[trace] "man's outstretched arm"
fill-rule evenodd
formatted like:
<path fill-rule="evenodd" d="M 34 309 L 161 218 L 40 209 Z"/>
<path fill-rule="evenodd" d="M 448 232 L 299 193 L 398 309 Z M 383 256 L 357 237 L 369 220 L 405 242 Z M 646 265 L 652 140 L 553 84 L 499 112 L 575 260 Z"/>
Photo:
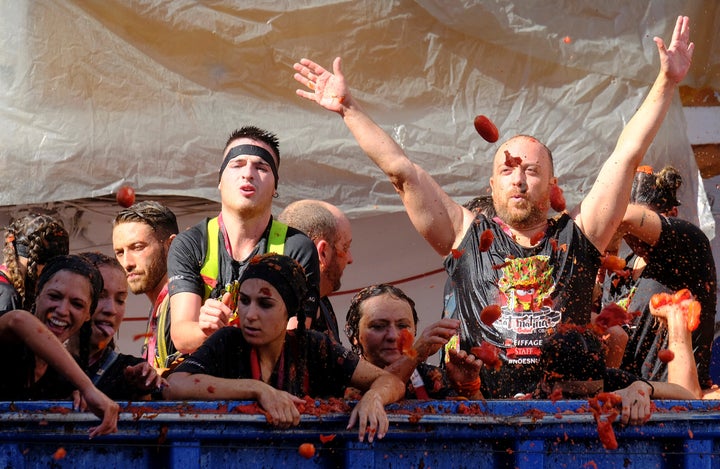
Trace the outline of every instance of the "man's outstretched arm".
<path fill-rule="evenodd" d="M 667 49 L 662 39 L 655 37 L 661 64 L 660 71 L 649 93 L 638 110 L 623 130 L 612 154 L 602 167 L 597 179 L 587 197 L 582 201 L 579 211 L 575 216 L 576 222 L 594 245 L 603 252 L 622 220 L 628 204 L 633 179 L 636 170 L 657 133 L 666 115 L 678 86 L 689 70 L 695 45 L 689 41 L 690 30 L 688 17 L 680 16 L 677 20 L 670 45 Z"/>
<path fill-rule="evenodd" d="M 399 194 L 410 218 L 416 229 L 440 255 L 446 256 L 460 240 L 473 218 L 472 214 L 452 200 L 425 170 L 412 162 L 397 143 L 364 112 L 360 105 L 352 96 L 341 70 L 341 60 L 338 56 L 333 63 L 333 72 L 328 71 L 318 64 L 308 59 L 303 59 L 293 67 L 297 72 L 294 76 L 295 80 L 307 87 L 310 91 L 297 89 L 297 95 L 315 102 L 324 108 L 339 114 L 363 150 L 376 165 L 386 174 Z"/>

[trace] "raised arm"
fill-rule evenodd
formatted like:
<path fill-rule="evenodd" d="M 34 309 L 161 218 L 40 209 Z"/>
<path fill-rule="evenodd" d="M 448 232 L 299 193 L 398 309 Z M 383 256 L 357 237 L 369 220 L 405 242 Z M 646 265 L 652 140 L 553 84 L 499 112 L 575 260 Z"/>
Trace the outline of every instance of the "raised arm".
<path fill-rule="evenodd" d="M 645 206 L 631 203 L 628 206 L 619 229 L 624 234 L 629 234 L 650 246 L 654 246 L 660 238 L 662 227 L 661 215 L 650 209 Z"/>
<path fill-rule="evenodd" d="M 636 113 L 623 130 L 612 154 L 602 167 L 597 179 L 587 197 L 583 200 L 575 217 L 576 222 L 594 245 L 602 252 L 607 245 L 621 221 L 628 202 L 634 174 L 663 121 L 675 94 L 677 86 L 685 76 L 690 67 L 694 46 L 689 40 L 689 17 L 680 16 L 677 20 L 670 45 L 667 49 L 661 38 L 654 38 L 659 53 L 661 66 L 660 71 L 648 95 Z"/>
<path fill-rule="evenodd" d="M 338 56 L 333 63 L 333 73 L 311 60 L 305 59 L 293 65 L 296 72 L 294 79 L 306 87 L 311 91 L 297 90 L 298 95 L 340 115 L 362 149 L 369 157 L 388 177 L 400 196 L 410 218 L 416 229 L 440 255 L 444 256 L 450 253 L 452 248 L 458 244 L 473 218 L 472 214 L 452 200 L 425 170 L 412 162 L 397 143 L 365 113 L 358 102 L 353 98 L 341 70 L 341 60 Z"/>
<path fill-rule="evenodd" d="M 666 303 L 656 305 L 651 299 L 650 304 L 651 314 L 665 323 L 668 333 L 668 349 L 673 355 L 671 360 L 667 362 L 668 376 L 667 381 L 681 386 L 690 392 L 696 400 L 704 395 L 699 380 L 696 363 L 692 349 L 692 338 L 691 331 L 688 325 L 688 310 L 693 300 L 692 298 L 680 298 L 664 296 L 666 298 L 673 298 Z"/>

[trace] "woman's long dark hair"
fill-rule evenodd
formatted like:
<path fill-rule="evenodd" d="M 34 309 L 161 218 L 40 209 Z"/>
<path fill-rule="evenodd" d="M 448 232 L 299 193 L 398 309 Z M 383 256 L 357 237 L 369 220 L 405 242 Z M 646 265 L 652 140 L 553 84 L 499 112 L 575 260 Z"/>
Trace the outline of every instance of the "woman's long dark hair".
<path fill-rule="evenodd" d="M 62 255 L 51 258 L 44 267 L 38 281 L 37 289 L 38 293 L 42 292 L 47 282 L 59 272 L 64 271 L 68 271 L 82 276 L 87 278 L 90 284 L 90 316 L 94 313 L 104 286 L 102 276 L 98 268 L 80 255 Z M 79 353 L 78 360 L 79 364 L 83 370 L 87 370 L 89 361 L 90 341 L 92 331 L 91 326 L 91 321 L 87 320 L 81 327 L 79 333 Z"/>

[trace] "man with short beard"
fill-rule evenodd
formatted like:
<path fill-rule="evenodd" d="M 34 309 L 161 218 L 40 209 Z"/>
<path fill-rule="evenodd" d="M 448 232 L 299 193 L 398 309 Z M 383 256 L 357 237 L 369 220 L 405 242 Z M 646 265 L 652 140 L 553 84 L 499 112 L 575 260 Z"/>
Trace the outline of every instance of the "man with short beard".
<path fill-rule="evenodd" d="M 340 288 L 342 275 L 346 266 L 353 262 L 350 246 L 352 241 L 351 225 L 347 217 L 339 208 L 332 204 L 318 200 L 305 199 L 290 203 L 278 216 L 278 220 L 303 232 L 313 241 L 318 252 L 320 272 L 320 282 L 319 287 L 320 297 L 318 313 L 308 320 L 305 327 L 325 333 L 336 343 L 340 343 L 340 339 L 337 319 L 328 296 Z"/>
<path fill-rule="evenodd" d="M 113 248 L 117 259 L 125 270 L 129 288 L 133 294 L 146 294 L 152 306 L 149 314 L 147 332 L 143 349 L 143 357 L 157 370 L 168 368 L 179 355 L 170 337 L 170 306 L 168 292 L 167 257 L 171 243 L 179 231 L 175 214 L 168 208 L 154 201 L 143 201 L 119 212 L 113 221 Z"/>
<path fill-rule="evenodd" d="M 549 219 L 551 192 L 558 189 L 550 150 L 535 137 L 518 135 L 501 144 L 493 158 L 490 182 L 497 217 L 490 219 L 482 215 L 476 215 L 453 200 L 426 171 L 410 160 L 400 145 L 372 120 L 352 94 L 341 68 L 341 59 L 336 57 L 331 71 L 306 58 L 294 65 L 294 79 L 306 88 L 297 90 L 297 94 L 340 116 L 364 152 L 387 176 L 398 193 L 415 228 L 445 260 L 445 267 L 453 283 L 460 327 L 458 335 L 450 341 L 468 352 L 486 342 L 500 349 L 501 366 L 499 370 L 484 366 L 481 371 L 481 392 L 487 398 L 505 398 L 532 392 L 542 373 L 539 365 L 540 347 L 548 333 L 563 322 L 590 323 L 593 287 L 600 257 L 621 221 L 627 205 L 634 173 L 659 129 L 681 81 L 689 69 L 694 47 L 689 40 L 689 18 L 680 16 L 677 20 L 671 43 L 667 49 L 662 39 L 655 38 L 661 64 L 660 71 L 647 97 L 622 132 L 614 150 L 603 166 L 591 190 L 575 210 Z M 487 306 L 493 314 L 481 314 Z"/>

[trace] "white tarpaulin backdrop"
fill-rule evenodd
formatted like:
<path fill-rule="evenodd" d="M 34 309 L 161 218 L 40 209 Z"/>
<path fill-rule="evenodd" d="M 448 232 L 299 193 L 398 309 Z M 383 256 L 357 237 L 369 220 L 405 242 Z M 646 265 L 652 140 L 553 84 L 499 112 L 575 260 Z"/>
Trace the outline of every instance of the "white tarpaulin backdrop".
<path fill-rule="evenodd" d="M 587 1 L 583 0 L 508 1 L 419 0 L 415 1 L 248 0 L 228 1 L 0 0 L 0 162 L 5 182 L 0 201 L 9 210 L 51 202 L 99 199 L 106 202 L 83 211 L 79 229 L 89 242 L 72 248 L 98 247 L 109 252 L 109 220 L 117 209 L 109 196 L 122 184 L 131 184 L 142 197 L 181 196 L 218 200 L 217 177 L 223 143 L 231 130 L 249 123 L 277 132 L 281 142 L 280 186 L 275 213 L 297 198 L 321 198 L 339 206 L 353 219 L 356 263 L 348 269 L 344 289 L 414 276 L 441 267 L 441 261 L 409 227 L 392 186 L 361 152 L 339 117 L 295 96 L 292 63 L 307 56 L 329 67 L 334 56 L 343 56 L 345 76 L 369 112 L 459 203 L 486 191 L 494 145 L 477 136 L 472 124 L 475 114 L 489 115 L 501 131 L 501 140 L 518 133 L 536 135 L 554 151 L 556 172 L 570 205 L 577 203 L 590 187 L 599 168 L 655 78 L 659 65 L 653 35 L 669 41 L 677 14 L 690 15 L 697 55 L 685 85 L 720 87 L 720 8 L 714 0 Z M 683 172 L 682 216 L 698 222 L 698 213 L 710 213 L 687 136 L 679 95 L 644 162 L 659 167 L 671 163 Z M 415 299 L 430 301 L 424 313 L 428 321 L 439 316 L 443 274 L 432 277 L 432 288 L 402 285 Z M 208 204 L 199 203 L 186 224 L 198 221 Z M 699 219 L 711 237 L 714 229 L 711 215 Z M 344 316 L 343 301 L 335 308 Z"/>

